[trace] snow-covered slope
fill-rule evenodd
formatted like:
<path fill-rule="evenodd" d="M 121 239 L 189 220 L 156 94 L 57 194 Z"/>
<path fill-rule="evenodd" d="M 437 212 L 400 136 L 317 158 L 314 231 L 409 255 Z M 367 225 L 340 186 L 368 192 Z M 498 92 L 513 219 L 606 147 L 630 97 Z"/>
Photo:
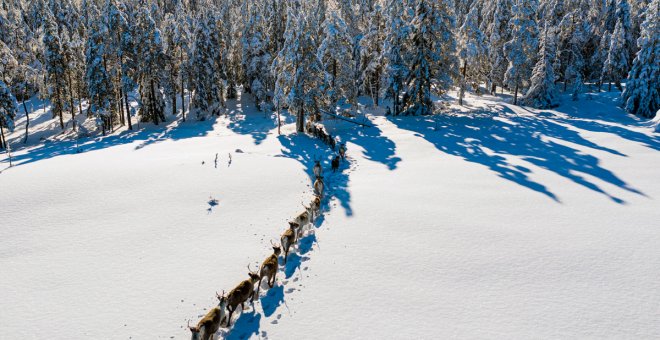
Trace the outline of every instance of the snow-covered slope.
<path fill-rule="evenodd" d="M 453 107 L 445 116 L 392 118 L 368 114 L 375 128 L 361 128 L 331 120 L 325 126 L 348 142 L 349 159 L 338 173 L 325 175 L 330 188 L 324 214 L 279 275 L 277 285 L 237 319 L 232 329 L 218 332 L 224 338 L 308 339 L 313 338 L 658 338 L 660 313 L 660 242 L 657 169 L 660 165 L 660 138 L 641 123 L 613 108 L 614 96 L 602 95 L 575 103 L 567 100 L 557 110 L 533 111 L 500 103 L 495 97 L 467 98 L 466 108 Z M 294 135 L 290 123 L 278 137 L 273 122 L 243 104 L 234 110 L 248 112 L 247 116 L 220 117 L 216 122 L 191 123 L 112 136 L 83 145 L 81 154 L 64 141 L 18 151 L 14 160 L 18 165 L 0 173 L 2 215 L 0 233 L 0 338 L 108 338 L 117 339 L 188 338 L 187 321 L 199 319 L 216 301 L 214 291 L 228 290 L 247 277 L 247 263 L 254 269 L 270 252 L 270 240 L 276 240 L 290 219 L 311 196 L 310 177 L 313 158 L 330 155 L 326 147 L 308 137 Z M 218 199 L 219 206 L 210 207 L 209 198 Z"/>

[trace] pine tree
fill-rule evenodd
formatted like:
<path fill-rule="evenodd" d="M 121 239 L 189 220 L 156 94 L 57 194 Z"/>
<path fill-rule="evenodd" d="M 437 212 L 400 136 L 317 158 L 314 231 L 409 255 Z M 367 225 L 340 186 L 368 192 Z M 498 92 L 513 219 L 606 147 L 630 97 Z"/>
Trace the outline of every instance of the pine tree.
<path fill-rule="evenodd" d="M 323 24 L 324 30 L 324 38 L 318 49 L 317 57 L 321 64 L 323 72 L 323 81 L 320 89 L 323 94 L 325 108 L 329 108 L 331 112 L 335 112 L 337 104 L 340 99 L 344 99 L 354 107 L 357 105 L 357 89 L 355 86 L 354 74 L 353 43 L 352 38 L 348 32 L 348 26 L 334 13 L 328 16 Z"/>
<path fill-rule="evenodd" d="M 54 115 L 59 116 L 60 126 L 64 131 L 63 109 L 64 111 L 64 95 L 63 90 L 66 86 L 65 80 L 66 72 L 66 65 L 62 51 L 60 38 L 57 23 L 52 13 L 48 9 L 46 12 L 45 30 L 43 40 L 45 51 L 45 63 L 49 88 L 50 99 L 53 104 L 53 109 Z"/>
<path fill-rule="evenodd" d="M 388 23 L 384 45 L 384 58 L 386 65 L 386 89 L 387 97 L 392 99 L 393 103 L 393 114 L 397 115 L 402 111 L 401 94 L 404 90 L 404 83 L 410 71 L 404 59 L 408 52 L 408 46 L 406 43 L 411 34 L 411 27 L 406 19 L 403 4 L 400 0 L 389 0 L 387 14 L 387 21 Z"/>
<path fill-rule="evenodd" d="M 140 34 L 136 36 L 137 56 L 138 66 L 136 75 L 138 80 L 140 97 L 140 105 L 139 114 L 143 122 L 152 122 L 157 125 L 162 121 L 165 121 L 164 109 L 165 107 L 164 99 L 160 89 L 162 75 L 160 66 L 165 64 L 165 57 L 163 51 L 162 40 L 160 31 L 157 27 L 149 11 L 145 8 L 140 11 L 137 18 L 137 30 Z"/>
<path fill-rule="evenodd" d="M 296 112 L 296 129 L 299 133 L 304 131 L 305 119 L 305 111 L 315 113 L 319 110 L 318 74 L 320 73 L 321 67 L 315 53 L 316 47 L 311 36 L 319 28 L 309 26 L 305 18 L 304 12 L 300 12 L 301 6 L 299 1 L 294 1 L 289 4 L 285 34 L 285 41 L 282 48 L 272 65 L 271 71 L 276 78 L 274 96 L 274 104 L 278 109 L 287 106 L 290 112 Z"/>
<path fill-rule="evenodd" d="M 653 118 L 660 109 L 660 0 L 653 0 L 648 6 L 645 14 L 646 18 L 641 27 L 641 33 L 640 37 L 637 41 L 638 51 L 627 79 L 625 90 L 622 94 L 625 109 L 630 113 L 639 115 L 643 117 Z"/>
<path fill-rule="evenodd" d="M 621 81 L 625 76 L 627 70 L 628 60 L 628 54 L 625 48 L 625 33 L 621 20 L 618 20 L 611 37 L 607 57 L 604 63 L 601 78 L 601 83 L 607 80 L 609 81 L 608 91 L 611 91 L 612 81 L 616 84 L 617 88 L 621 89 Z"/>
<path fill-rule="evenodd" d="M 540 45 L 539 59 L 534 68 L 531 80 L 531 86 L 522 99 L 523 104 L 542 109 L 552 108 L 557 106 L 559 102 L 559 95 L 555 85 L 555 79 L 553 63 L 555 59 L 556 46 L 555 41 L 554 31 L 546 21 Z"/>
<path fill-rule="evenodd" d="M 0 148 L 6 148 L 7 141 L 4 133 L 4 129 L 7 128 L 11 133 L 14 129 L 14 119 L 16 118 L 17 108 L 16 100 L 10 91 L 8 86 L 3 82 L 5 81 L 0 80 Z"/>
<path fill-rule="evenodd" d="M 412 60 L 407 81 L 407 96 L 408 100 L 404 100 L 405 114 L 424 115 L 433 113 L 433 103 L 431 97 L 432 88 L 436 93 L 441 93 L 447 90 L 451 84 L 454 76 L 457 61 L 454 55 L 456 46 L 452 30 L 454 26 L 454 18 L 450 15 L 448 5 L 443 1 L 431 1 L 421 0 L 417 5 L 412 23 Z"/>
<path fill-rule="evenodd" d="M 505 74 L 505 83 L 510 88 L 514 88 L 514 96 L 513 105 L 517 104 L 517 98 L 520 87 L 526 85 L 526 80 L 530 78 L 531 72 L 538 46 L 538 30 L 536 22 L 534 18 L 538 7 L 537 2 L 533 0 L 527 1 L 518 0 L 512 7 L 512 17 L 509 23 L 511 30 L 511 40 L 504 44 L 504 49 L 509 65 Z"/>
<path fill-rule="evenodd" d="M 478 89 L 479 84 L 484 80 L 483 66 L 486 62 L 487 55 L 488 53 L 485 38 L 478 25 L 478 7 L 473 7 L 466 16 L 464 24 L 459 28 L 459 56 L 461 63 L 460 69 L 461 73 L 461 79 L 459 87 L 459 105 L 463 105 L 463 99 L 467 84 L 471 83 L 474 88 Z"/>
<path fill-rule="evenodd" d="M 489 78 L 491 85 L 490 92 L 494 94 L 497 86 L 504 87 L 505 79 L 505 75 L 508 65 L 507 57 L 504 51 L 504 44 L 510 40 L 510 32 L 508 24 L 511 17 L 510 11 L 511 5 L 510 0 L 497 0 L 495 3 L 492 22 L 487 27 L 485 32 L 489 40 L 488 56 L 490 65 Z"/>
<path fill-rule="evenodd" d="M 219 106 L 222 100 L 222 94 L 219 85 L 221 82 L 218 64 L 220 56 L 218 31 L 215 26 L 215 20 L 213 16 L 207 14 L 207 17 L 198 20 L 195 33 L 195 39 L 190 62 L 192 78 L 191 84 L 193 92 L 191 107 L 191 113 L 195 113 L 197 120 L 205 120 L 207 114 L 215 115 L 219 113 Z"/>
<path fill-rule="evenodd" d="M 106 48 L 103 39 L 107 34 L 107 29 L 105 25 L 101 23 L 97 23 L 88 28 L 89 36 L 86 45 L 86 67 L 85 80 L 90 101 L 89 106 L 88 116 L 92 115 L 96 118 L 97 124 L 102 128 L 103 134 L 110 128 L 110 118 L 111 101 L 114 94 L 112 82 L 107 70 L 104 58 Z"/>
<path fill-rule="evenodd" d="M 379 100 L 381 93 L 381 86 L 384 68 L 384 54 L 383 47 L 385 39 L 385 20 L 382 7 L 376 3 L 366 17 L 367 25 L 364 36 L 360 41 L 360 71 L 360 81 L 362 89 L 371 96 L 375 106 L 379 106 Z"/>

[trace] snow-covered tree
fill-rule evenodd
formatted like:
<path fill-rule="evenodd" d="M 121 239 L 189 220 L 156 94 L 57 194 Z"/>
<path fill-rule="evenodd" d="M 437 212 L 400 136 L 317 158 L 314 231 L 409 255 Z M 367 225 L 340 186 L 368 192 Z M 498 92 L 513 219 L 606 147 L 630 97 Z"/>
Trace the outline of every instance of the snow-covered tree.
<path fill-rule="evenodd" d="M 195 115 L 198 120 L 205 120 L 208 114 L 214 115 L 219 113 L 219 107 L 223 99 L 220 85 L 222 81 L 220 77 L 218 63 L 220 59 L 221 52 L 219 49 L 220 40 L 218 36 L 218 31 L 215 26 L 215 18 L 209 14 L 206 18 L 198 20 L 195 33 L 195 39 L 190 62 L 192 79 L 191 84 L 194 95 L 192 96 L 191 111 Z"/>
<path fill-rule="evenodd" d="M 304 14 L 300 12 L 301 7 L 299 1 L 293 1 L 289 3 L 285 36 L 285 41 L 280 52 L 272 64 L 271 71 L 276 78 L 273 102 L 277 108 L 288 107 L 289 112 L 296 112 L 296 129 L 299 133 L 304 131 L 305 119 L 305 111 L 316 113 L 319 108 L 318 74 L 320 73 L 321 66 L 316 55 L 316 48 L 312 35 L 317 29 L 309 27 Z"/>
<path fill-rule="evenodd" d="M 625 89 L 622 95 L 625 109 L 630 113 L 649 118 L 654 117 L 660 109 L 660 0 L 653 0 L 647 8 L 645 21 L 641 24 L 641 33 L 640 37 L 637 41 L 639 51 L 634 59 L 632 68 L 628 76 Z"/>
<path fill-rule="evenodd" d="M 386 91 L 387 97 L 392 99 L 393 114 L 397 115 L 402 111 L 401 94 L 404 90 L 405 81 L 410 71 L 404 59 L 408 52 L 408 46 L 406 42 L 409 38 L 411 33 L 411 27 L 404 15 L 404 7 L 402 2 L 398 0 L 389 0 L 387 8 L 387 24 L 384 46 L 384 56 L 386 75 Z"/>
<path fill-rule="evenodd" d="M 53 104 L 53 113 L 59 117 L 60 125 L 61 129 L 64 129 L 63 111 L 64 109 L 64 95 L 63 91 L 66 86 L 66 64 L 62 50 L 60 37 L 56 19 L 48 9 L 46 12 L 45 29 L 43 40 L 45 51 L 45 63 L 49 88 L 50 99 Z"/>
<path fill-rule="evenodd" d="M 110 128 L 110 111 L 112 98 L 114 94 L 112 82 L 104 61 L 104 57 L 106 48 L 103 37 L 107 35 L 107 27 L 102 23 L 96 23 L 88 28 L 89 37 L 86 44 L 86 67 L 85 80 L 89 97 L 89 103 L 88 116 L 93 116 L 97 119 L 97 124 L 102 128 L 103 134 Z"/>
<path fill-rule="evenodd" d="M 555 79 L 553 63 L 555 58 L 556 45 L 554 31 L 546 22 L 542 35 L 540 45 L 539 59 L 533 70 L 530 87 L 522 99 L 523 104 L 542 109 L 551 108 L 557 106 L 559 102 L 559 95 L 555 85 Z"/>
<path fill-rule="evenodd" d="M 157 27 L 148 9 L 142 9 L 139 13 L 137 19 L 137 32 L 139 33 L 135 38 L 137 49 L 137 56 L 138 66 L 136 75 L 138 80 L 140 97 L 140 106 L 139 113 L 142 121 L 148 122 L 152 122 L 157 125 L 162 121 L 165 121 L 164 111 L 165 107 L 164 97 L 161 91 L 161 79 L 162 75 L 161 68 L 165 63 L 161 33 Z"/>
<path fill-rule="evenodd" d="M 614 82 L 619 89 L 621 89 L 621 80 L 625 78 L 628 66 L 628 54 L 625 48 L 625 32 L 621 20 L 618 20 L 613 33 L 610 39 L 610 42 L 606 60 L 604 61 L 601 78 L 601 83 L 607 80 L 609 84 L 608 91 L 611 91 L 612 82 Z"/>
<path fill-rule="evenodd" d="M 449 11 L 449 7 L 445 1 L 432 1 L 420 0 L 417 5 L 412 23 L 412 45 L 411 49 L 412 59 L 407 81 L 407 91 L 406 96 L 408 100 L 404 100 L 405 114 L 422 115 L 433 113 L 432 90 L 439 94 L 447 90 L 452 83 L 452 79 L 456 74 L 457 61 L 455 55 L 456 44 L 452 31 L 454 27 L 454 20 Z"/>
<path fill-rule="evenodd" d="M 324 37 L 318 49 L 317 57 L 321 64 L 323 75 L 321 90 L 323 98 L 324 106 L 334 112 L 339 100 L 343 99 L 354 107 L 357 105 L 357 89 L 353 71 L 355 67 L 353 57 L 353 43 L 352 38 L 348 32 L 348 26 L 334 13 L 328 16 L 323 24 L 324 30 Z"/>
<path fill-rule="evenodd" d="M 360 41 L 360 68 L 361 72 L 360 76 L 360 80 L 362 88 L 367 94 L 371 96 L 375 106 L 379 106 L 379 100 L 381 93 L 381 85 L 383 76 L 384 64 L 384 55 L 383 47 L 385 39 L 385 18 L 382 7 L 378 4 L 374 4 L 372 9 L 366 17 L 367 23 L 364 35 Z"/>
<path fill-rule="evenodd" d="M 459 105 L 463 104 L 464 93 L 469 82 L 477 91 L 480 83 L 485 80 L 486 73 L 484 69 L 488 54 L 485 36 L 484 36 L 479 27 L 478 22 L 479 11 L 478 7 L 473 7 L 468 13 L 463 24 L 459 30 L 459 56 L 461 64 L 460 67 L 461 72 L 459 88 Z"/>
<path fill-rule="evenodd" d="M 0 80 L 0 148 L 6 148 L 6 140 L 4 130 L 6 127 L 10 132 L 14 130 L 14 120 L 16 116 L 17 110 L 17 106 L 15 98 L 10 91 L 8 85 L 4 83 L 4 81 Z"/>
<path fill-rule="evenodd" d="M 535 14 L 538 8 L 538 3 L 534 0 L 527 1 L 517 0 L 512 7 L 512 17 L 509 23 L 511 31 L 511 40 L 504 44 L 504 50 L 509 64 L 505 76 L 505 84 L 510 88 L 514 88 L 514 98 L 513 103 L 517 105 L 517 98 L 520 87 L 526 85 L 528 79 L 530 79 L 532 68 L 534 64 L 538 46 L 538 27 L 535 19 Z"/>
<path fill-rule="evenodd" d="M 493 18 L 489 25 L 487 25 L 485 33 L 488 37 L 489 46 L 488 51 L 488 57 L 490 66 L 489 79 L 491 86 L 490 91 L 494 94 L 497 86 L 504 87 L 505 75 L 508 65 L 507 57 L 504 51 L 504 45 L 510 38 L 509 21 L 511 17 L 510 11 L 511 5 L 510 0 L 496 0 L 494 3 Z"/>

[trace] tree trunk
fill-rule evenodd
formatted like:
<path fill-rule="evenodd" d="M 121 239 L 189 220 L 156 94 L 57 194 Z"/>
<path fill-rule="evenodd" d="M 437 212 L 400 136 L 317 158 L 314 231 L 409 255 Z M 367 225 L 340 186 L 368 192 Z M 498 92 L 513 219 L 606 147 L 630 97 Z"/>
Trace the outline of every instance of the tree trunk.
<path fill-rule="evenodd" d="M 68 82 L 68 86 L 70 97 L 70 108 L 72 117 L 74 132 L 75 130 L 75 102 L 71 77 L 70 73 L 67 73 Z"/>
<path fill-rule="evenodd" d="M 463 106 L 463 99 L 466 86 L 466 75 L 467 63 L 468 62 L 464 61 L 462 72 L 461 89 L 460 87 L 459 94 L 459 105 Z"/>
<path fill-rule="evenodd" d="M 119 87 L 118 98 L 119 115 L 120 119 L 120 123 L 123 127 L 125 124 L 124 108 L 123 101 L 123 90 L 120 82 Z"/>
<path fill-rule="evenodd" d="M 380 82 L 381 72 L 380 67 L 376 70 L 375 81 L 376 86 L 375 101 L 375 106 L 378 107 L 379 105 L 380 84 Z"/>
<path fill-rule="evenodd" d="M 4 134 L 4 129 L 1 123 L 0 126 L 0 149 L 5 149 L 6 147 L 6 142 Z"/>
<path fill-rule="evenodd" d="M 184 80 L 184 76 L 182 72 L 183 64 L 183 49 L 181 49 L 180 54 L 180 63 L 179 72 L 181 79 L 181 100 L 182 114 L 183 122 L 187 121 L 186 120 L 185 109 L 185 95 Z"/>
<path fill-rule="evenodd" d="M 278 104 L 277 114 L 278 122 L 278 135 L 282 134 L 281 133 L 280 129 L 281 127 L 280 109 L 279 105 Z"/>
<path fill-rule="evenodd" d="M 25 99 L 25 94 L 22 102 L 23 106 L 26 116 L 26 122 L 25 133 L 24 142 L 22 143 L 26 144 L 28 139 L 29 128 L 30 120 L 29 114 L 26 106 Z"/>
<path fill-rule="evenodd" d="M 132 125 L 131 117 L 130 112 L 130 107 L 128 102 L 126 90 L 123 94 L 124 95 L 124 99 L 126 110 L 126 122 L 127 120 L 129 130 L 133 130 Z"/>
<path fill-rule="evenodd" d="M 519 86 L 518 81 L 516 81 L 515 89 L 514 94 L 514 100 L 513 104 L 516 105 L 517 105 L 517 98 Z"/>
<path fill-rule="evenodd" d="M 59 86 L 60 85 L 56 85 L 56 99 L 58 103 L 58 112 L 60 121 L 61 129 L 64 130 L 63 113 L 63 105 L 61 97 L 61 90 Z M 57 77 L 56 78 L 56 84 L 59 84 Z"/>
<path fill-rule="evenodd" d="M 301 133 L 304 132 L 304 110 L 303 106 L 301 106 L 298 111 L 296 123 L 297 132 Z"/>
<path fill-rule="evenodd" d="M 156 125 L 160 124 L 159 123 L 159 114 L 156 109 L 155 94 L 154 83 L 152 78 L 150 81 L 150 89 L 149 93 L 152 113 L 153 117 L 152 117 L 155 124 Z"/>

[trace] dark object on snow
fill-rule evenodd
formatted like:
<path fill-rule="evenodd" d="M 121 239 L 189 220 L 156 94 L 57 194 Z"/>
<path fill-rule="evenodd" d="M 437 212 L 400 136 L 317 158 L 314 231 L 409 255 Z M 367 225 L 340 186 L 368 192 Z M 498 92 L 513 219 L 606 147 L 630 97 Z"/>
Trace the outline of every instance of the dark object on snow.
<path fill-rule="evenodd" d="M 337 169 L 338 171 L 340 160 L 340 156 L 335 156 L 332 161 L 331 164 L 332 170 L 334 173 Z"/>
<path fill-rule="evenodd" d="M 345 143 L 340 143 L 339 148 L 339 156 L 342 158 L 340 159 L 345 159 L 346 157 L 346 147 Z"/>
<path fill-rule="evenodd" d="M 238 153 L 242 153 L 244 152 L 240 149 L 236 149 L 235 152 Z"/>

